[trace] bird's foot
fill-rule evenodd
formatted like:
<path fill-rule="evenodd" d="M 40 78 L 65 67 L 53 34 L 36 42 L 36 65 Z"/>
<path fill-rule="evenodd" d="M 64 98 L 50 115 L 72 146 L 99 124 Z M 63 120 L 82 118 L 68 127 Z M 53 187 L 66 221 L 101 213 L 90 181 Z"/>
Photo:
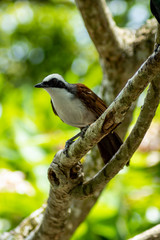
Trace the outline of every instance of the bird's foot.
<path fill-rule="evenodd" d="M 74 141 L 75 139 L 81 135 L 81 132 L 80 132 L 68 140 L 66 142 L 65 147 L 63 151 L 66 156 L 69 157 L 68 152 L 68 150 L 70 146 Z"/>
<path fill-rule="evenodd" d="M 84 137 L 85 133 L 89 126 L 89 125 L 81 129 L 81 132 L 80 132 L 70 139 L 66 141 L 65 147 L 63 151 L 63 153 L 67 156 L 65 157 L 69 157 L 68 151 L 70 146 L 74 141 L 76 138 L 80 136 L 82 139 Z"/>
<path fill-rule="evenodd" d="M 83 139 L 85 134 L 85 133 L 87 130 L 89 126 L 88 124 L 87 126 L 81 129 L 80 135 Z"/>
<path fill-rule="evenodd" d="M 155 46 L 154 52 L 156 52 L 154 53 L 158 52 L 160 45 L 160 44 L 156 43 Z"/>
<path fill-rule="evenodd" d="M 65 157 L 69 157 L 68 150 L 70 146 L 74 141 L 74 139 L 70 139 L 66 141 L 64 151 L 63 149 L 63 153 L 67 156 Z"/>

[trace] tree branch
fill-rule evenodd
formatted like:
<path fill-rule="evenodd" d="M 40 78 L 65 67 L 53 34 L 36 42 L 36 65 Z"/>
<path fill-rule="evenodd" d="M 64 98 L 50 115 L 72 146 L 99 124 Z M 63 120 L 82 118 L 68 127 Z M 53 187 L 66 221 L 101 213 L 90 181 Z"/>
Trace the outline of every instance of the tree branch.
<path fill-rule="evenodd" d="M 142 27 L 136 31 L 126 29 L 117 27 L 113 19 L 105 0 L 76 0 L 76 4 L 80 11 L 84 21 L 86 27 L 91 38 L 95 45 L 100 56 L 100 60 L 102 67 L 104 80 L 103 83 L 103 90 L 102 95 L 108 105 L 112 102 L 120 91 L 124 86 L 127 81 L 137 70 L 153 50 L 154 38 L 156 30 L 156 22 L 154 19 L 150 20 Z"/>
<path fill-rule="evenodd" d="M 158 224 L 158 225 L 138 235 L 128 240 L 159 240 L 160 238 L 160 224 Z"/>
<path fill-rule="evenodd" d="M 15 229 L 8 232 L 3 233 L 0 237 L 1 240 L 10 240 L 8 239 L 14 240 L 18 240 L 25 239 L 30 233 L 32 234 L 33 232 L 37 227 L 42 220 L 44 212 L 46 205 L 43 205 L 42 207 L 38 209 L 34 212 L 28 217 L 23 220 Z"/>
<path fill-rule="evenodd" d="M 77 7 L 78 7 L 82 15 L 84 22 L 92 40 L 94 43 L 100 55 L 100 56 L 105 58 L 109 56 L 115 58 L 118 53 L 119 56 L 119 50 L 121 53 L 122 49 L 123 41 L 121 41 L 121 37 L 119 37 L 119 30 L 116 26 L 108 7 L 107 6 L 105 0 L 84 0 L 86 1 L 80 0 L 76 0 Z M 131 32 L 128 30 L 124 30 L 124 32 L 128 31 Z"/>
<path fill-rule="evenodd" d="M 160 63 L 160 52 L 158 51 L 149 58 L 129 81 L 116 99 L 99 119 L 89 127 L 83 139 L 79 138 L 76 142 L 72 144 L 69 150 L 70 159 L 64 155 L 63 151 L 59 151 L 54 158 L 50 166 L 48 173 L 48 177 L 51 185 L 47 208 L 43 218 L 42 223 L 38 222 L 37 226 L 33 225 L 33 230 L 29 236 L 30 230 L 25 229 L 28 234 L 27 240 L 45 240 L 55 239 L 53 240 L 69 239 L 74 230 L 85 217 L 96 200 L 101 191 L 102 187 L 97 191 L 91 191 L 91 185 L 85 186 L 85 196 L 92 194 L 92 198 L 82 200 L 73 198 L 73 194 L 78 190 L 77 185 L 84 187 L 82 167 L 79 161 L 97 142 L 121 123 L 124 119 L 125 115 L 129 108 L 148 84 L 155 79 L 155 75 L 159 75 Z M 147 51 L 147 39 L 132 31 L 118 28 L 114 22 L 104 0 L 85 0 L 76 0 L 78 6 L 81 11 L 87 27 L 92 39 L 96 46 L 99 52 L 104 75 L 104 90 L 103 94 L 107 102 L 111 102 L 119 91 L 125 84 L 127 80 L 137 69 L 143 60 L 144 54 L 149 54 L 151 48 Z M 125 164 L 128 154 L 128 150 L 132 142 L 131 137 L 134 133 L 131 133 L 130 140 L 127 140 L 122 148 L 107 166 L 94 178 L 88 184 L 93 182 L 93 188 L 96 177 L 98 177 L 98 181 L 106 179 L 109 175 L 110 179 L 115 173 L 115 161 L 119 168 Z M 151 26 L 147 29 L 150 43 L 150 47 L 153 40 L 153 32 L 154 26 Z M 123 154 L 126 150 L 126 158 L 122 155 L 122 159 L 117 160 L 121 150 Z M 79 214 L 75 211 L 77 203 L 81 208 Z M 152 84 L 150 88 L 154 90 L 157 88 Z M 82 212 L 85 207 L 86 212 Z M 75 219 L 75 224 L 72 223 Z M 83 204 L 86 203 L 87 207 Z M 146 43 L 143 47 L 144 42 Z"/>
<path fill-rule="evenodd" d="M 132 156 L 140 144 L 149 127 L 154 116 L 160 100 L 160 86 L 159 82 L 160 76 L 160 72 L 159 74 L 154 76 L 156 77 L 154 79 L 151 83 L 146 96 L 144 104 L 137 121 L 132 131 L 129 136 L 119 150 L 114 156 L 110 162 L 93 178 L 89 181 L 80 186 L 77 186 L 72 192 L 73 196 L 82 198 L 87 197 L 93 194 L 97 191 L 101 191 L 108 182 L 125 166 Z"/>
<path fill-rule="evenodd" d="M 123 119 L 129 107 L 138 97 L 145 88 L 149 82 L 159 77 L 160 61 L 160 51 L 158 51 L 151 55 L 136 73 L 128 82 L 116 99 L 100 117 L 100 118 L 89 127 L 83 139 L 81 137 L 71 145 L 68 152 L 70 157 L 69 159 L 64 155 L 63 151 L 59 151 L 55 156 L 49 168 L 48 175 L 51 185 L 48 203 L 41 226 L 34 235 L 34 230 L 32 233 L 27 239 L 35 240 L 36 239 L 40 240 L 45 239 L 45 240 L 54 239 L 59 240 L 64 239 L 64 230 L 72 209 L 71 202 L 73 205 L 72 191 L 75 187 L 83 183 L 83 175 L 81 163 L 78 163 L 83 156 L 102 138 L 116 127 Z M 107 183 L 107 178 L 110 178 L 117 173 L 117 169 L 120 168 L 129 160 L 128 149 L 131 145 L 129 138 L 134 134 L 132 133 L 121 150 L 122 151 L 121 160 L 119 158 L 120 155 L 117 154 L 114 160 L 109 163 L 99 174 L 98 181 L 101 179 L 104 185 L 104 176 Z M 93 185 L 92 194 L 95 202 L 98 196 L 98 195 Z M 91 190 L 85 187 L 85 195 L 89 195 Z M 157 82 L 151 85 L 154 91 L 157 89 Z M 138 145 L 133 145 L 133 153 Z M 128 156 L 124 161 L 124 153 Z M 96 181 L 97 175 L 92 181 L 92 182 Z M 115 170 L 115 161 L 118 167 Z M 159 96 L 157 91 L 156 100 L 158 95 Z M 150 109 L 149 112 L 153 113 Z M 150 103 L 153 108 L 152 103 Z"/>
<path fill-rule="evenodd" d="M 101 95 L 105 102 L 109 105 L 113 101 L 120 91 L 124 86 L 127 81 L 137 70 L 140 66 L 145 60 L 152 52 L 154 43 L 156 28 L 156 23 L 155 19 L 148 20 L 146 24 L 136 31 L 117 27 L 113 19 L 105 0 L 84 0 L 76 0 L 76 4 L 80 11 L 89 34 L 96 47 L 100 57 L 100 62 L 102 67 L 103 75 L 103 80 L 101 88 Z M 127 130 L 132 118 L 133 111 L 135 106 L 133 106 L 127 114 L 123 122 L 119 128 L 118 126 L 118 133 L 123 140 Z"/>
<path fill-rule="evenodd" d="M 153 80 L 156 74 L 159 74 L 160 60 L 160 51 L 151 55 L 141 67 L 129 81 L 115 100 L 100 117 L 100 118 L 91 125 L 87 130 L 83 139 L 81 137 L 73 143 L 70 147 L 68 152 L 70 157 L 70 162 L 68 159 L 63 153 L 63 151 L 59 151 L 57 155 L 58 159 L 58 164 L 59 162 L 62 166 L 69 167 L 73 167 L 90 149 L 106 135 L 118 126 L 123 120 L 127 111 L 132 104 L 138 97 L 146 87 L 149 82 Z"/>
<path fill-rule="evenodd" d="M 73 203 L 71 195 L 72 189 L 79 185 L 83 184 L 83 175 L 81 165 L 77 164 L 81 158 L 88 151 L 103 137 L 115 128 L 123 119 L 129 107 L 136 98 L 137 98 L 147 85 L 149 81 L 153 80 L 157 72 L 158 75 L 160 64 L 160 52 L 157 52 L 155 56 L 154 53 L 142 66 L 132 79 L 130 79 L 125 87 L 121 92 L 115 101 L 106 111 L 98 120 L 89 127 L 83 139 L 80 138 L 70 146 L 69 153 L 70 158 L 67 158 L 63 153 L 63 151 L 59 151 L 54 158 L 50 166 L 48 175 L 51 185 L 50 193 L 47 207 L 42 223 L 39 229 L 32 238 L 27 238 L 33 240 L 37 239 L 41 240 L 43 239 L 47 240 L 51 239 L 57 239 L 59 240 L 64 239 L 64 232 L 65 226 L 70 214 L 72 208 L 70 204 Z M 97 193 L 95 190 L 93 196 L 96 200 Z M 112 168 L 109 176 L 116 170 Z M 120 163 L 122 168 L 123 159 Z M 113 163 L 111 160 L 111 166 Z M 62 213 L 63 208 L 63 215 Z"/>

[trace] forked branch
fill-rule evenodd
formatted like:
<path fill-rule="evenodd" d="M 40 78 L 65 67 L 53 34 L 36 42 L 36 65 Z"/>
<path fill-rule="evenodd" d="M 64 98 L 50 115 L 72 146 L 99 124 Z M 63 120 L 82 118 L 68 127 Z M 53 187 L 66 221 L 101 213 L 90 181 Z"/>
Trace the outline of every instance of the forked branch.
<path fill-rule="evenodd" d="M 57 239 L 59 240 L 64 239 L 64 235 L 63 228 L 64 230 L 72 208 L 71 204 L 74 197 L 79 198 L 89 197 L 101 191 L 105 185 L 128 161 L 136 149 L 139 145 L 153 118 L 159 101 L 159 81 L 160 55 L 159 51 L 150 56 L 133 77 L 128 82 L 116 99 L 102 115 L 100 118 L 89 127 L 83 139 L 81 137 L 71 145 L 68 152 L 70 157 L 68 158 L 64 155 L 63 151 L 59 151 L 54 158 L 49 169 L 49 175 L 48 175 L 51 185 L 47 208 L 41 225 L 38 231 L 34 235 L 34 236 L 28 239 L 36 240 L 37 239 L 42 240 Z M 135 101 L 141 93 L 151 81 L 147 96 L 139 118 L 132 132 L 117 154 L 113 158 L 110 163 L 103 168 L 94 178 L 87 183 L 83 183 L 83 174 L 81 166 L 78 162 L 97 142 L 116 127 L 123 119 L 133 101 Z M 137 142 L 134 140 L 139 135 Z M 145 118 L 146 123 L 143 122 Z"/>

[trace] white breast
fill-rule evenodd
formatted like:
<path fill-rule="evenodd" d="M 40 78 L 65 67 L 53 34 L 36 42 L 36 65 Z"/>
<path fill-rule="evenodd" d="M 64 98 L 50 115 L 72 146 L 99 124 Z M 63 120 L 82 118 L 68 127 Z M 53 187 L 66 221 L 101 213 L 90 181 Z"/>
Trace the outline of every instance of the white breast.
<path fill-rule="evenodd" d="M 69 92 L 65 89 L 55 88 L 46 88 L 45 90 L 50 94 L 54 107 L 58 115 L 61 119 L 61 120 L 67 124 L 76 127 L 80 127 L 78 128 L 84 127 L 90 124 L 95 121 L 95 118 L 92 112 L 88 111 L 87 109 L 81 102 L 78 98 L 75 98 L 73 94 Z"/>

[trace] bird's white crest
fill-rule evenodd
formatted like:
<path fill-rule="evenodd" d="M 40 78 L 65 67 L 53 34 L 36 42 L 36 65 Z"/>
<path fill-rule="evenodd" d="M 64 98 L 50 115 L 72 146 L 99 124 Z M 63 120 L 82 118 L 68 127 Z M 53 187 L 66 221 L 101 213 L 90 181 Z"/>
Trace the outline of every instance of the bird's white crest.
<path fill-rule="evenodd" d="M 43 82 L 46 82 L 54 78 L 55 78 L 60 81 L 66 83 L 66 82 L 60 74 L 51 74 L 49 75 L 43 79 Z"/>

